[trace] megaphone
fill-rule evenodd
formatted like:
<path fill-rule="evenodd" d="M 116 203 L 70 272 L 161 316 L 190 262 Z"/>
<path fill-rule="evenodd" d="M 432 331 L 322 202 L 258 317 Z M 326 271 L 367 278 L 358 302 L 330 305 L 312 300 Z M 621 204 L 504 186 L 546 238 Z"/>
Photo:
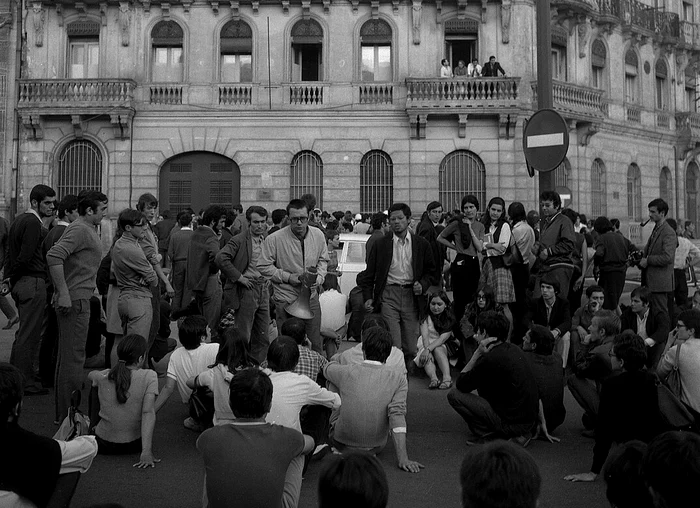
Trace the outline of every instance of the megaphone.
<path fill-rule="evenodd" d="M 310 310 L 311 287 L 316 282 L 317 272 L 317 267 L 313 266 L 311 267 L 307 267 L 306 272 L 300 277 L 301 285 L 302 283 L 300 294 L 294 302 L 286 306 L 285 311 L 292 316 L 306 320 L 311 319 L 316 315 Z"/>

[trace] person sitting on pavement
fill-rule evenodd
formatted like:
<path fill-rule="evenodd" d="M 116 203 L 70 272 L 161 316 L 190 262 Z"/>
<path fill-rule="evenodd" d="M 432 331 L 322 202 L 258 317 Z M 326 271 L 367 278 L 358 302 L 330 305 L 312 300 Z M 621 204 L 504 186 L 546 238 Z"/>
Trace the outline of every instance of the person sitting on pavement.
<path fill-rule="evenodd" d="M 595 480 L 600 473 L 613 443 L 621 444 L 633 440 L 648 442 L 664 430 L 659 409 L 655 375 L 645 369 L 647 350 L 643 339 L 638 335 L 624 332 L 614 339 L 611 357 L 614 371 L 622 372 L 605 380 L 602 385 L 599 410 L 595 431 L 595 442 L 590 472 L 568 475 L 563 479 L 575 482 L 590 482 Z"/>
<path fill-rule="evenodd" d="M 336 353 L 342 340 L 347 335 L 347 328 L 345 317 L 349 310 L 348 303 L 348 296 L 340 292 L 340 286 L 338 282 L 338 275 L 335 273 L 327 273 L 322 284 L 322 291 L 319 297 L 319 303 L 321 310 L 321 334 L 323 338 L 325 352 L 327 357 L 330 358 Z"/>
<path fill-rule="evenodd" d="M 133 467 L 142 468 L 154 467 L 159 460 L 153 457 L 152 442 L 156 419 L 155 400 L 158 393 L 158 383 L 156 371 L 141 368 L 146 357 L 147 341 L 145 337 L 135 334 L 124 336 L 117 348 L 118 361 L 111 370 L 95 371 L 90 372 L 88 378 L 94 390 L 91 392 L 90 419 L 99 447 L 99 454 L 130 454 L 140 452 L 140 459 Z"/>
<path fill-rule="evenodd" d="M 282 335 L 271 342 L 267 354 L 268 368 L 272 370 L 269 376 L 273 386 L 272 402 L 266 418 L 267 422 L 279 425 L 302 432 L 300 413 L 304 406 L 319 405 L 333 410 L 341 407 L 341 398 L 338 394 L 321 387 L 314 381 L 305 376 L 293 372 L 299 360 L 299 349 L 297 343 L 290 337 Z M 305 461 L 303 457 L 297 457 L 290 463 L 285 480 L 285 492 L 292 492 L 293 502 L 291 506 L 297 506 L 301 488 L 303 470 Z M 307 412 L 307 427 L 318 430 L 327 429 L 330 411 L 312 413 L 316 420 L 312 422 Z M 323 437 L 323 432 L 319 432 L 315 435 L 309 434 L 314 439 Z"/>
<path fill-rule="evenodd" d="M 311 349 L 311 344 L 306 335 L 305 329 L 306 325 L 303 320 L 294 317 L 287 320 L 283 323 L 280 331 L 280 335 L 291 337 L 297 344 L 299 351 L 299 360 L 293 371 L 295 373 L 306 376 L 310 379 L 322 385 L 324 381 L 322 374 L 323 368 L 327 365 L 328 361 L 323 355 Z M 260 365 L 264 368 L 267 368 L 267 360 Z"/>
<path fill-rule="evenodd" d="M 604 469 L 604 478 L 606 485 L 606 496 L 612 508 L 653 508 L 652 498 L 644 479 L 642 467 L 647 445 L 643 442 L 635 440 L 628 442 L 614 450 L 608 460 Z"/>
<path fill-rule="evenodd" d="M 451 302 L 446 293 L 441 290 L 428 294 L 428 312 L 426 316 L 421 322 L 420 327 L 421 335 L 418 340 L 417 347 L 418 351 L 414 360 L 417 366 L 422 367 L 430 379 L 429 390 L 438 388 L 444 390 L 449 389 L 452 385 L 448 348 L 446 343 L 454 342 L 452 330 L 455 324 L 455 320 L 451 307 Z M 436 363 L 442 374 L 442 382 L 437 378 Z"/>
<path fill-rule="evenodd" d="M 479 346 L 470 360 L 460 374 L 453 389 L 448 393 L 448 401 L 466 422 L 475 438 L 482 440 L 501 438 L 512 438 L 519 444 L 527 446 L 536 428 L 538 419 L 538 389 L 532 370 L 522 349 L 506 341 L 510 324 L 506 317 L 489 310 L 479 315 L 475 337 Z M 478 390 L 479 395 L 473 394 L 473 390 Z"/>
<path fill-rule="evenodd" d="M 539 325 L 534 325 L 525 337 L 522 349 L 529 353 L 526 356 L 530 364 L 537 386 L 540 408 L 540 433 L 549 440 L 548 433 L 553 431 L 563 423 L 566 415 L 566 410 L 564 404 L 564 378 L 559 359 L 554 353 L 554 338 L 552 334 L 546 327 Z"/>
<path fill-rule="evenodd" d="M 647 287 L 641 286 L 634 289 L 631 293 L 631 305 L 624 310 L 621 316 L 622 330 L 630 330 L 643 338 L 648 348 L 647 361 L 647 367 L 655 369 L 661 358 L 671 328 L 668 311 L 664 309 L 657 309 L 652 302 L 652 293 Z"/>
<path fill-rule="evenodd" d="M 286 474 L 291 462 L 312 450 L 314 446 L 313 438 L 300 434 L 297 430 L 266 422 L 266 415 L 270 410 L 273 394 L 273 387 L 269 376 L 257 368 L 247 368 L 235 373 L 230 381 L 229 402 L 231 410 L 235 417 L 229 424 L 216 426 L 207 430 L 200 435 L 196 445 L 204 460 L 205 472 L 204 505 L 210 508 L 226 508 L 234 506 L 264 507 L 295 506 L 299 495 L 286 485 Z"/>
<path fill-rule="evenodd" d="M 700 423 L 700 310 L 692 309 L 681 312 L 679 316 L 675 335 L 669 340 L 673 341 L 670 348 L 665 354 L 658 366 L 657 373 L 661 379 L 665 379 L 677 367 L 681 382 L 681 392 L 680 399 L 694 414 L 696 421 Z"/>
<path fill-rule="evenodd" d="M 602 287 L 597 285 L 587 287 L 585 292 L 588 301 L 576 310 L 572 316 L 571 333 L 571 355 L 575 361 L 577 355 L 581 344 L 581 340 L 590 333 L 590 327 L 593 317 L 597 311 L 604 308 L 604 291 Z"/>
<path fill-rule="evenodd" d="M 19 425 L 24 391 L 24 380 L 22 374 L 18 368 L 2 361 L 0 365 L 0 449 L 4 458 L 0 462 L 0 507 L 35 507 L 42 508 L 48 505 L 62 475 L 75 472 L 84 472 L 89 469 L 98 450 L 95 436 L 80 436 L 68 441 L 61 441 L 42 436 L 24 429 Z"/>
<path fill-rule="evenodd" d="M 405 373 L 386 364 L 390 354 L 393 342 L 390 332 L 380 327 L 374 327 L 364 331 L 362 346 L 365 359 L 361 364 L 342 365 L 336 362 L 330 362 L 324 370 L 325 377 L 337 387 L 343 402 L 339 412 L 335 413 L 331 418 L 330 440 L 336 448 L 368 451 L 375 454 L 381 452 L 386 445 L 390 433 L 393 439 L 398 466 L 402 470 L 415 473 L 419 472 L 423 465 L 408 458 L 406 443 L 407 426 L 406 422 L 408 382 Z"/>
<path fill-rule="evenodd" d="M 460 482 L 462 491 L 461 504 L 462 508 L 484 508 L 488 507 L 509 508 L 536 508 L 539 503 L 541 484 L 541 476 L 536 462 L 528 452 L 513 444 L 505 441 L 497 441 L 469 448 L 463 460 L 460 471 Z"/>
<path fill-rule="evenodd" d="M 700 484 L 700 435 L 689 432 L 672 431 L 661 434 L 649 443 L 643 462 L 642 468 L 645 480 L 653 501 L 655 508 L 684 508 L 692 505 L 697 493 L 698 484 Z"/>
<path fill-rule="evenodd" d="M 560 297 L 560 290 L 559 281 L 549 273 L 541 278 L 540 285 L 541 296 L 533 301 L 528 317 L 530 327 L 534 324 L 545 326 L 551 331 L 555 339 L 555 348 L 562 359 L 563 367 L 567 368 L 570 345 L 571 313 L 568 301 Z"/>
<path fill-rule="evenodd" d="M 586 430 L 584 435 L 592 438 L 597 419 L 600 397 L 600 390 L 602 382 L 612 375 L 613 371 L 610 353 L 615 336 L 620 333 L 620 318 L 611 310 L 598 310 L 594 316 L 590 328 L 590 334 L 582 338 L 581 346 L 573 366 L 573 374 L 568 377 L 567 384 L 573 397 L 584 410 L 583 423 Z"/>
<path fill-rule="evenodd" d="M 223 334 L 224 344 L 220 347 L 213 364 L 210 368 L 187 380 L 187 386 L 194 390 L 200 387 L 206 387 L 213 393 L 214 403 L 213 425 L 217 426 L 232 422 L 235 418 L 228 401 L 229 385 L 235 373 L 247 368 L 259 367 L 257 361 L 250 353 L 249 342 L 244 334 L 240 332 L 234 327 L 229 327 Z"/>
<path fill-rule="evenodd" d="M 170 357 L 168 364 L 166 382 L 155 401 L 155 409 L 156 413 L 163 407 L 177 386 L 183 404 L 188 404 L 193 391 L 186 383 L 191 378 L 205 371 L 215 362 L 219 349 L 219 343 L 208 343 L 211 337 L 211 333 L 208 327 L 206 319 L 202 315 L 186 316 L 179 325 L 179 339 L 182 346 L 175 350 Z M 200 422 L 189 416 L 184 422 L 185 428 L 203 430 L 205 426 L 212 422 Z"/>
<path fill-rule="evenodd" d="M 386 474 L 379 460 L 371 454 L 362 452 L 354 452 L 341 455 L 335 455 L 327 461 L 320 475 L 318 485 L 318 492 L 319 508 L 384 508 L 388 505 L 389 489 Z"/>
<path fill-rule="evenodd" d="M 461 345 L 464 363 L 468 362 L 476 349 L 479 346 L 474 337 L 476 329 L 476 323 L 479 315 L 484 312 L 489 311 L 494 311 L 505 316 L 505 312 L 503 306 L 495 301 L 495 290 L 487 284 L 481 284 L 478 288 L 473 301 L 467 305 L 463 316 L 460 321 L 460 331 L 462 336 Z"/>

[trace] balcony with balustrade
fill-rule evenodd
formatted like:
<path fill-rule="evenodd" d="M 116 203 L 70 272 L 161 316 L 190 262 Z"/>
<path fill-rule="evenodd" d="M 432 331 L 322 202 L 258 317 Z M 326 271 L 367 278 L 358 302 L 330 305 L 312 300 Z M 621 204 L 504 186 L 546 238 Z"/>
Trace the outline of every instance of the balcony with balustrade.
<path fill-rule="evenodd" d="M 676 128 L 679 140 L 678 145 L 683 149 L 694 149 L 700 142 L 700 113 L 696 112 L 677 112 L 675 115 Z"/>
<path fill-rule="evenodd" d="M 700 26 L 699 24 L 686 21 L 680 21 L 679 26 L 679 44 L 685 49 L 689 49 L 695 51 L 700 51 Z"/>
<path fill-rule="evenodd" d="M 598 0 L 597 15 L 592 16 L 599 25 L 620 25 L 624 33 L 653 38 L 660 42 L 674 44 L 678 42 L 680 36 L 682 39 L 681 24 L 678 14 L 653 7 L 638 0 Z M 552 5 L 559 0 L 554 0 Z"/>

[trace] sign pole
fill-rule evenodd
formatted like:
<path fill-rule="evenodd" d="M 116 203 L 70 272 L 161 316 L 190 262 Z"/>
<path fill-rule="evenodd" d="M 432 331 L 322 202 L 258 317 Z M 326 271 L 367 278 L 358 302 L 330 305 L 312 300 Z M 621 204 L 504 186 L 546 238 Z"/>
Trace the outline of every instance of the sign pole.
<path fill-rule="evenodd" d="M 537 10 L 536 9 L 537 53 L 537 81 L 538 109 L 553 109 L 552 79 L 551 56 L 551 23 L 550 0 L 536 0 Z M 555 190 L 555 184 L 554 171 L 543 172 L 539 171 L 539 191 L 550 190 Z"/>

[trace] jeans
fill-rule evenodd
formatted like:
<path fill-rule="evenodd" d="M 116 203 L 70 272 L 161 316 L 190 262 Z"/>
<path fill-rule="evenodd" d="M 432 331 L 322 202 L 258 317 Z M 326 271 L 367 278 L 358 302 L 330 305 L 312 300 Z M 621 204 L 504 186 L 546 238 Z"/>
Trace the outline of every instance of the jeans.
<path fill-rule="evenodd" d="M 206 286 L 203 292 L 195 291 L 195 295 L 200 313 L 204 316 L 211 330 L 213 339 L 218 334 L 217 330 L 221 318 L 222 296 L 222 289 L 220 279 L 218 274 L 212 274 L 208 277 Z"/>
<path fill-rule="evenodd" d="M 599 277 L 598 283 L 604 290 L 604 301 L 603 308 L 607 310 L 616 310 L 618 306 L 620 298 L 624 290 L 626 274 L 626 271 L 601 271 Z"/>
<path fill-rule="evenodd" d="M 457 255 L 450 268 L 454 299 L 454 315 L 459 323 L 464 313 L 466 306 L 473 301 L 478 287 L 481 272 L 478 257 L 466 255 Z"/>
<path fill-rule="evenodd" d="M 19 327 L 15 335 L 15 340 L 12 346 L 10 358 L 10 363 L 19 369 L 24 378 L 25 388 L 38 384 L 34 371 L 34 363 L 39 351 L 40 346 L 46 301 L 46 281 L 42 278 L 23 276 L 13 285 L 11 293 L 19 313 Z"/>
<path fill-rule="evenodd" d="M 58 356 L 55 381 L 55 392 L 56 420 L 60 422 L 67 416 L 72 392 L 76 390 L 81 390 L 83 386 L 84 373 L 83 368 L 85 360 L 85 351 L 89 325 L 90 313 L 90 303 L 89 299 L 72 300 L 72 308 L 67 312 L 57 311 L 57 315 L 59 330 L 59 337 Z"/>
<path fill-rule="evenodd" d="M 269 290 L 266 283 L 256 284 L 250 289 L 243 287 L 234 287 L 232 291 L 238 291 L 240 304 L 235 313 L 236 325 L 241 334 L 246 338 L 250 345 L 250 354 L 261 363 L 266 357 L 269 344 L 268 330 L 270 321 L 269 300 Z"/>
<path fill-rule="evenodd" d="M 119 297 L 118 306 L 118 311 L 123 323 L 124 335 L 137 334 L 147 339 L 152 325 L 152 298 L 149 297 L 121 292 Z"/>
<path fill-rule="evenodd" d="M 504 422 L 494 410 L 487 400 L 475 394 L 462 392 L 455 387 L 453 387 L 448 394 L 448 401 L 455 411 L 459 413 L 465 421 L 474 435 L 478 437 L 482 437 L 494 433 L 506 438 L 528 435 L 532 432 L 535 426 L 536 422 L 519 423 L 510 423 Z"/>
<path fill-rule="evenodd" d="M 586 378 L 579 377 L 575 375 L 570 375 L 567 380 L 567 385 L 572 395 L 588 416 L 590 422 L 594 425 L 597 418 L 600 401 L 599 393 L 596 381 Z"/>
<path fill-rule="evenodd" d="M 415 357 L 418 337 L 420 333 L 419 329 L 418 314 L 412 288 L 393 285 L 386 285 L 381 298 L 381 314 L 387 322 L 393 339 L 393 345 L 402 350 L 408 362 Z"/>

